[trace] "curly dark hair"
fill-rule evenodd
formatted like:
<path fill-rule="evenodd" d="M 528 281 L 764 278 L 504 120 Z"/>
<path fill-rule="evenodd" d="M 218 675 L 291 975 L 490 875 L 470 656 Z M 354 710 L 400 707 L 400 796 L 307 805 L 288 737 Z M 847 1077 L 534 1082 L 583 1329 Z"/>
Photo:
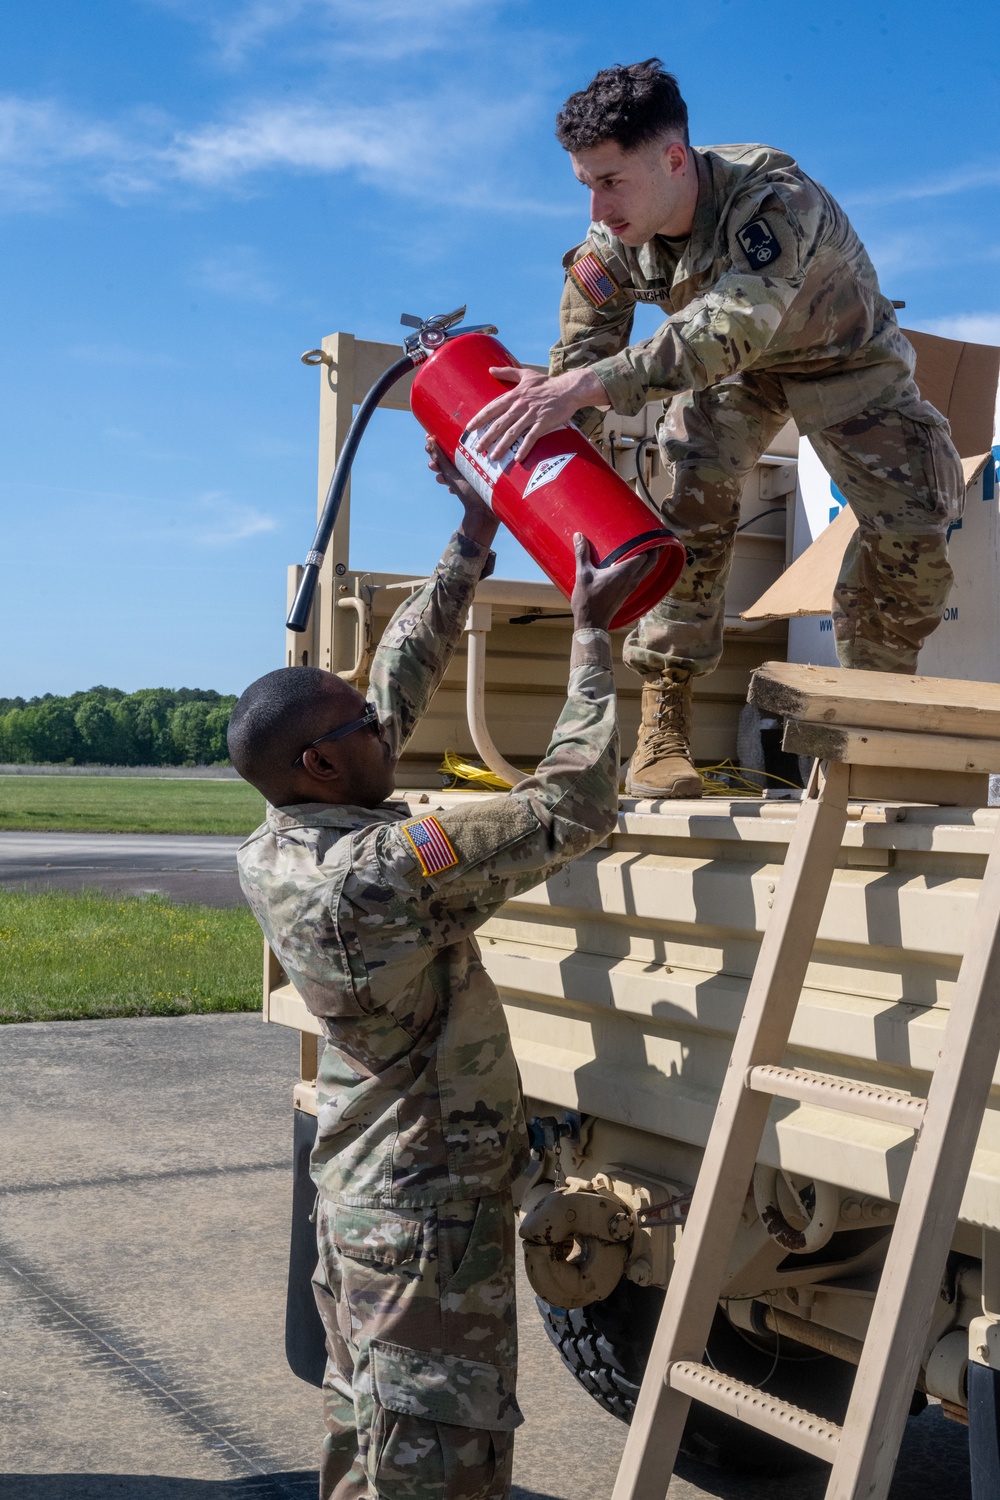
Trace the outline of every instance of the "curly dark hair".
<path fill-rule="evenodd" d="M 586 88 L 571 95 L 556 118 L 556 135 L 561 145 L 570 152 L 587 149 L 608 141 L 616 142 L 624 151 L 633 150 L 668 132 L 674 133 L 688 146 L 688 112 L 675 77 L 664 70 L 660 59 L 654 57 L 628 66 L 618 65 L 598 72 Z"/>

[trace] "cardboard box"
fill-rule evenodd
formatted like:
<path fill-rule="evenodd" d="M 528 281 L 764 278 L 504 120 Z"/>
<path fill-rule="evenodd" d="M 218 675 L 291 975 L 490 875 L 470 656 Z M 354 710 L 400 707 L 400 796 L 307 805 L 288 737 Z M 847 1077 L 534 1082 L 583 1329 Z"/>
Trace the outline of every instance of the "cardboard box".
<path fill-rule="evenodd" d="M 917 352 L 916 378 L 922 394 L 948 417 L 965 472 L 968 489 L 964 520 L 952 530 L 949 549 L 956 580 L 944 620 L 922 650 L 917 670 L 935 676 L 1000 681 L 1000 497 L 996 481 L 997 458 L 991 450 L 997 382 L 1000 375 L 1000 349 L 906 331 Z M 746 621 L 789 619 L 789 661 L 837 666 L 830 611 L 832 594 L 847 543 L 857 523 L 807 439 L 801 439 L 791 565 L 742 616 Z"/>

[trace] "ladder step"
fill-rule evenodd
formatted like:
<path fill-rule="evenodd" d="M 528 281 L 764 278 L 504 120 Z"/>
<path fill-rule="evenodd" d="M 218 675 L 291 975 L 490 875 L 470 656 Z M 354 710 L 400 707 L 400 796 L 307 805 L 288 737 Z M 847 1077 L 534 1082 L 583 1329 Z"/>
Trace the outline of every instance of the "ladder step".
<path fill-rule="evenodd" d="M 921 1126 L 926 1107 L 926 1100 L 903 1092 L 803 1069 L 769 1065 L 758 1065 L 747 1070 L 746 1085 L 753 1091 L 804 1102 L 915 1130 Z"/>
<path fill-rule="evenodd" d="M 842 1430 L 836 1425 L 700 1363 L 683 1361 L 670 1364 L 666 1380 L 671 1388 L 780 1440 L 795 1446 L 829 1463 L 836 1458 Z"/>

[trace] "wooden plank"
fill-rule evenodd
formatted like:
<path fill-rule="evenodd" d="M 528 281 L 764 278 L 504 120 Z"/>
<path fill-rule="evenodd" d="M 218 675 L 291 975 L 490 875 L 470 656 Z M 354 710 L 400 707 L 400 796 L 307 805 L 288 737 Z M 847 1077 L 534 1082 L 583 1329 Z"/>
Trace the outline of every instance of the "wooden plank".
<path fill-rule="evenodd" d="M 1000 740 L 1000 684 L 767 661 L 754 672 L 749 700 L 770 713 L 811 723 L 839 724 L 854 727 L 936 733 Z"/>
<path fill-rule="evenodd" d="M 745 1088 L 747 1072 L 757 1064 L 779 1062 L 784 1054 L 846 822 L 847 768 L 833 763 L 821 791 L 802 804 L 748 994 L 687 1221 L 636 1406 L 612 1500 L 664 1500 L 686 1419 L 690 1397 L 665 1384 L 668 1368 L 678 1361 L 701 1360 L 768 1115 L 770 1097 Z"/>
<path fill-rule="evenodd" d="M 995 1002 L 1000 983 L 1000 840 L 996 841 L 988 863 L 968 949 L 962 965 L 940 1059 L 930 1084 L 924 1121 L 917 1140 L 857 1374 L 839 1452 L 831 1474 L 826 1500 L 883 1500 L 889 1490 L 899 1444 L 924 1349 L 1000 1045 L 1000 1009 Z"/>
<path fill-rule="evenodd" d="M 1000 771 L 1000 740 L 880 730 L 857 729 L 846 726 L 808 724 L 798 720 L 786 720 L 782 746 L 790 753 L 863 765 L 971 772 L 991 774 Z"/>
<path fill-rule="evenodd" d="M 926 771 L 912 768 L 851 765 L 850 797 L 867 802 L 888 800 L 933 806 L 969 809 L 986 808 L 989 800 L 989 776 L 984 773 L 967 773 L 951 771 Z"/>

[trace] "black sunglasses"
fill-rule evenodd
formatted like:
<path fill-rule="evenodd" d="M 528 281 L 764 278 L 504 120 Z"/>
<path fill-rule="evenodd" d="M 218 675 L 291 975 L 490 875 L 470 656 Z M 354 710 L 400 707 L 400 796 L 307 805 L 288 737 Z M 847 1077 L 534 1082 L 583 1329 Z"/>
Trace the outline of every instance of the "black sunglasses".
<path fill-rule="evenodd" d="M 368 702 L 364 715 L 320 737 L 307 745 L 293 763 L 293 768 L 304 764 L 304 755 L 308 749 L 317 747 L 325 742 L 338 740 L 360 729 L 370 729 L 377 737 L 381 737 L 382 727 L 379 720 L 377 706 Z"/>

